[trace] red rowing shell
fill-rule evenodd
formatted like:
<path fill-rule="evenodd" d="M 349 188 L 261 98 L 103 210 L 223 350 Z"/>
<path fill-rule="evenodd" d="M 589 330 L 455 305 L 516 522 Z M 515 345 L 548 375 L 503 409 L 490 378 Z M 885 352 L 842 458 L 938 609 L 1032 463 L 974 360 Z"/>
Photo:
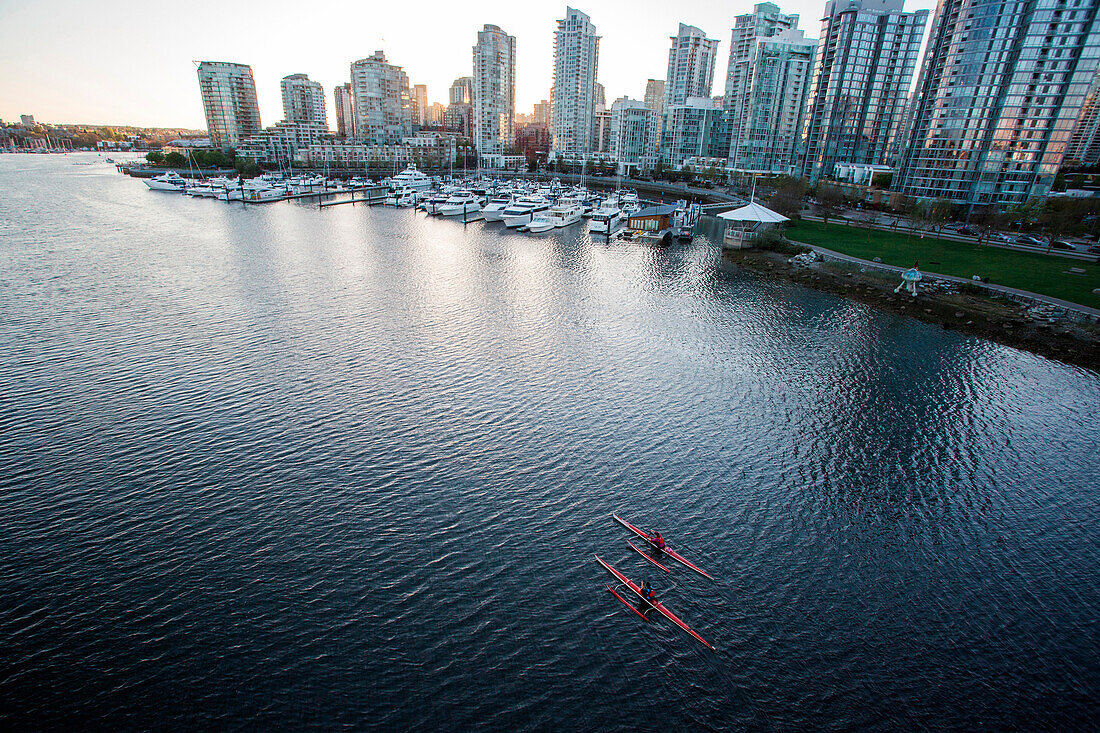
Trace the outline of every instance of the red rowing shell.
<path fill-rule="evenodd" d="M 674 614 L 657 601 L 647 601 L 656 610 L 699 641 L 712 650 L 716 649 L 706 641 Z M 624 575 L 604 561 L 598 556 L 594 556 L 603 567 L 614 575 L 617 579 L 628 587 L 640 597 L 644 598 L 640 587 L 631 581 Z"/>
<path fill-rule="evenodd" d="M 686 559 L 678 553 L 666 547 L 664 548 L 658 548 L 674 559 L 707 578 L 713 579 L 713 577 Z M 654 543 L 654 537 L 641 530 L 620 517 L 616 514 L 613 514 L 613 519 L 645 540 L 655 548 L 658 546 Z"/>

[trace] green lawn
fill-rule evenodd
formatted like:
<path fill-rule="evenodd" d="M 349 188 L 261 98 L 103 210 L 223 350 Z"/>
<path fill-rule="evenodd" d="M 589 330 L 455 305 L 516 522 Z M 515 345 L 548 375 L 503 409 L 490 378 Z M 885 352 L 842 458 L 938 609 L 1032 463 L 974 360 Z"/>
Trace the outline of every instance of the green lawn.
<path fill-rule="evenodd" d="M 974 275 L 988 277 L 989 282 L 1030 291 L 1093 307 L 1100 307 L 1100 297 L 1091 292 L 1100 286 L 1100 264 L 1043 254 L 1020 252 L 1001 248 L 939 239 L 927 235 L 922 240 L 918 235 L 866 229 L 832 223 L 827 226 L 822 223 L 803 220 L 787 227 L 786 235 L 790 240 L 823 247 L 868 260 L 878 257 L 886 264 L 910 267 L 917 261 L 921 270 L 968 278 Z M 1084 268 L 1085 274 L 1066 274 L 1070 267 Z"/>

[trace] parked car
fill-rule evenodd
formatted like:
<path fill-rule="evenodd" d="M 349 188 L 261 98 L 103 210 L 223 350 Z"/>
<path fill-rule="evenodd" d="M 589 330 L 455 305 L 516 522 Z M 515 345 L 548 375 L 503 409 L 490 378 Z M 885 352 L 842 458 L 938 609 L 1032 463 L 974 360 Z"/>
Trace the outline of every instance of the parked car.
<path fill-rule="evenodd" d="M 997 234 L 996 238 L 1005 243 L 1014 243 L 1015 239 L 1013 236 L 1005 234 Z"/>
<path fill-rule="evenodd" d="M 973 236 L 977 233 L 970 228 L 966 226 L 961 226 L 957 227 L 956 232 L 960 234 L 969 236 Z"/>
<path fill-rule="evenodd" d="M 1067 250 L 1075 250 L 1076 248 L 1071 244 L 1063 240 L 1053 240 L 1050 244 L 1050 249 Z"/>
<path fill-rule="evenodd" d="M 1100 254 L 1100 244 L 1095 244 L 1088 247 L 1088 251 L 1091 253 Z"/>
<path fill-rule="evenodd" d="M 1028 235 L 1024 235 L 1016 238 L 1014 243 L 1021 245 L 1039 247 L 1047 246 L 1045 242 L 1036 237 Z"/>

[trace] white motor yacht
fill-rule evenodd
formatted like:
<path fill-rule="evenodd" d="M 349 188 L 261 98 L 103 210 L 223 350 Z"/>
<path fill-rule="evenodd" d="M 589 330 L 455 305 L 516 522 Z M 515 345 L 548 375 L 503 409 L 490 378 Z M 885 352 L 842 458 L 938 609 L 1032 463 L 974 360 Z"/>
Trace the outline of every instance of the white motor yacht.
<path fill-rule="evenodd" d="M 530 223 L 522 227 L 521 230 L 533 233 L 541 233 L 549 230 L 555 228 L 555 224 L 550 211 L 553 210 L 549 210 L 534 217 Z"/>
<path fill-rule="evenodd" d="M 619 206 L 619 200 L 613 196 L 604 200 L 600 207 L 592 214 L 589 220 L 589 231 L 593 233 L 606 234 L 613 233 L 623 225 L 624 221 Z"/>
<path fill-rule="evenodd" d="M 528 197 L 520 199 L 503 211 L 502 220 L 507 227 L 511 228 L 520 227 L 531 223 L 535 216 L 548 210 L 551 205 L 549 201 L 540 197 Z"/>
<path fill-rule="evenodd" d="M 554 227 L 564 227 L 573 224 L 582 220 L 583 210 L 583 206 L 578 202 L 562 198 L 559 203 L 550 208 L 548 212 L 548 217 Z"/>
<path fill-rule="evenodd" d="M 414 194 L 414 189 L 408 186 L 403 186 L 399 188 L 391 190 L 384 200 L 384 205 L 391 206 L 407 206 L 412 204 L 407 203 Z M 402 199 L 407 202 L 402 204 Z"/>
<path fill-rule="evenodd" d="M 445 216 L 455 216 L 465 214 L 469 214 L 481 211 L 481 202 L 477 195 L 469 191 L 462 191 L 451 196 L 439 209 L 439 213 Z"/>
<path fill-rule="evenodd" d="M 509 195 L 500 195 L 491 199 L 482 210 L 485 221 L 501 221 L 504 212 L 515 200 L 513 196 Z"/>
<path fill-rule="evenodd" d="M 431 187 L 432 183 L 431 178 L 416 168 L 415 164 L 410 164 L 405 170 L 389 179 L 388 185 L 392 189 L 407 187 L 417 191 L 425 190 Z"/>
<path fill-rule="evenodd" d="M 287 195 L 287 190 L 285 185 L 272 185 L 265 182 L 254 179 L 254 181 L 244 185 L 241 190 L 242 194 L 242 200 L 251 203 L 262 203 L 283 200 Z"/>
<path fill-rule="evenodd" d="M 187 180 L 174 171 L 169 171 L 164 174 L 143 181 L 152 190 L 181 192 L 185 191 L 187 184 Z"/>

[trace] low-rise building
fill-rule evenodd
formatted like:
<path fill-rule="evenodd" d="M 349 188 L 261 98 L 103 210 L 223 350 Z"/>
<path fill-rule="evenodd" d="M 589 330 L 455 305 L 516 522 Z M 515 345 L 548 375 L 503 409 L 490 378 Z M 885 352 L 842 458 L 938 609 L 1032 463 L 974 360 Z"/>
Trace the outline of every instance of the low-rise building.
<path fill-rule="evenodd" d="M 295 161 L 299 151 L 312 145 L 331 135 L 325 125 L 319 123 L 283 121 L 247 138 L 237 149 L 237 155 L 250 158 L 260 163 L 274 163 Z"/>
<path fill-rule="evenodd" d="M 526 156 L 519 155 L 488 153 L 479 155 L 479 160 L 482 167 L 494 169 L 517 170 L 521 170 L 526 168 Z"/>
<path fill-rule="evenodd" d="M 446 133 L 433 132 L 405 138 L 398 144 L 376 145 L 352 142 L 329 136 L 299 151 L 297 161 L 305 165 L 361 168 L 372 165 L 388 166 L 412 163 L 423 169 L 442 168 L 452 165 L 457 161 L 459 136 Z"/>

